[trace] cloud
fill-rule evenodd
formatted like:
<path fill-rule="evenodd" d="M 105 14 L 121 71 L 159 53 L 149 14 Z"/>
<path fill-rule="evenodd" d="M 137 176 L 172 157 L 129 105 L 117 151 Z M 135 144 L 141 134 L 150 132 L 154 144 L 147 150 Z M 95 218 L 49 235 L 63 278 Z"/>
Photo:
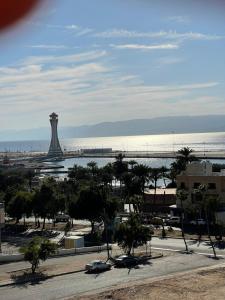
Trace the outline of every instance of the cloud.
<path fill-rule="evenodd" d="M 134 44 L 125 44 L 121 45 L 111 45 L 111 47 L 118 49 L 123 49 L 140 50 L 165 50 L 178 49 L 179 47 L 178 45 L 174 44 L 166 44 L 152 45 Z"/>
<path fill-rule="evenodd" d="M 175 40 L 206 40 L 210 41 L 215 40 L 220 40 L 225 38 L 225 36 L 217 35 L 212 35 L 195 32 L 178 33 L 180 32 L 170 30 L 170 31 L 145 32 L 129 31 L 125 29 L 112 29 L 114 30 L 110 30 L 93 34 L 93 37 L 104 38 L 157 38 Z"/>
<path fill-rule="evenodd" d="M 78 25 L 72 24 L 73 25 L 68 25 L 64 26 L 65 29 L 72 30 L 78 30 L 80 27 Z"/>
<path fill-rule="evenodd" d="M 41 44 L 37 45 L 33 45 L 27 46 L 27 47 L 35 49 L 53 50 L 63 50 L 68 49 L 68 47 L 64 45 L 54 45 L 44 44 Z"/>
<path fill-rule="evenodd" d="M 106 56 L 107 52 L 104 50 L 99 50 L 97 51 L 92 51 L 80 53 L 79 54 L 65 55 L 58 56 L 54 55 L 50 56 L 51 55 L 39 56 L 32 56 L 28 57 L 24 60 L 21 61 L 20 64 L 25 65 L 45 64 L 51 63 L 60 64 L 66 63 L 81 62 L 93 60 L 101 58 L 105 56 Z"/>
<path fill-rule="evenodd" d="M 60 30 L 63 32 L 67 31 L 70 32 L 74 33 L 74 35 L 79 36 L 83 36 L 88 34 L 94 31 L 94 29 L 83 27 L 75 24 L 65 25 L 64 26 L 60 25 L 51 24 L 39 22 L 25 22 L 28 23 L 30 25 L 38 27 L 43 27 L 54 30 Z"/>
<path fill-rule="evenodd" d="M 183 16 L 179 15 L 177 16 L 171 16 L 166 19 L 169 21 L 179 23 L 186 23 L 184 24 L 190 23 L 190 17 L 188 16 Z"/>
<path fill-rule="evenodd" d="M 75 35 L 79 37 L 82 36 L 86 35 L 94 31 L 94 29 L 86 27 L 84 27 L 72 24 L 73 25 L 70 25 L 64 26 L 64 29 L 74 32 Z"/>
<path fill-rule="evenodd" d="M 143 81 L 139 76 L 130 72 L 123 72 L 113 63 L 109 53 L 103 50 L 98 50 L 70 55 L 57 55 L 35 56 L 29 57 L 11 66 L 0 68 L 0 102 L 1 108 L 0 115 L 2 128 L 22 128 L 43 126 L 48 120 L 47 116 L 52 110 L 60 113 L 60 123 L 65 125 L 74 125 L 95 123 L 108 120 L 110 121 L 137 118 L 143 118 L 174 114 L 183 114 L 184 107 L 188 106 L 188 111 L 194 113 L 197 104 L 191 104 L 195 98 L 200 104 L 200 99 L 207 97 L 207 107 L 211 107 L 213 98 L 209 98 L 221 83 L 214 81 L 198 82 L 183 84 L 164 84 L 152 85 Z M 190 106 L 186 103 L 190 99 Z"/>

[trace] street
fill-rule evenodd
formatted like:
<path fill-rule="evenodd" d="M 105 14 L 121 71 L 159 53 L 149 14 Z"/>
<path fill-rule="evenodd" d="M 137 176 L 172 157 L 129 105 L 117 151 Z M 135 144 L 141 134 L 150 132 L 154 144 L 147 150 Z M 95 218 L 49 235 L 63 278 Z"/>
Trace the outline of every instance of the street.
<path fill-rule="evenodd" d="M 36 300 L 41 299 L 51 300 L 49 299 L 61 299 L 87 292 L 101 291 L 110 288 L 119 284 L 126 283 L 132 281 L 161 276 L 194 269 L 200 267 L 223 263 L 223 259 L 215 260 L 202 255 L 192 254 L 182 254 L 173 252 L 162 258 L 150 261 L 149 264 L 139 266 L 138 268 L 130 269 L 122 269 L 112 268 L 112 270 L 98 274 L 87 274 L 83 272 L 60 276 L 45 280 L 38 283 L 17 285 L 0 288 L 1 299 L 8 300 L 22 299 L 27 300 L 35 297 Z M 51 261 L 51 265 L 58 262 L 62 259 L 65 261 L 75 259 L 73 260 L 87 259 L 86 255 L 78 256 L 59 258 L 55 258 L 46 262 L 47 265 Z M 11 264 L 11 268 L 13 266 L 19 266 L 15 264 Z M 7 265 L 3 265 L 2 267 L 7 267 Z M 22 268 L 22 261 L 20 264 Z M 94 253 L 90 256 L 93 257 Z"/>
<path fill-rule="evenodd" d="M 164 239 L 153 237 L 151 242 L 150 242 L 152 247 L 157 248 L 167 249 L 180 250 L 185 250 L 185 247 L 183 239 L 166 238 Z M 199 253 L 213 254 L 212 248 L 209 242 L 210 241 L 202 241 L 200 244 L 198 241 L 194 240 L 187 240 L 187 242 L 189 250 L 193 250 L 194 252 Z M 219 255 L 224 255 L 225 257 L 225 244 L 223 248 L 222 245 L 220 248 L 216 247 L 216 253 Z"/>

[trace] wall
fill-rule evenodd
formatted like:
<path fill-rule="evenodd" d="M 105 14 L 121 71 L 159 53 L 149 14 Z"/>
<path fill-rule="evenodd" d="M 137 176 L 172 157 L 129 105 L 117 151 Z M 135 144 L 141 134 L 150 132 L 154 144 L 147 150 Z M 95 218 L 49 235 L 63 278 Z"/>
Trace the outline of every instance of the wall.
<path fill-rule="evenodd" d="M 57 253 L 53 255 L 54 257 L 68 255 L 78 254 L 92 252 L 100 252 L 106 250 L 107 250 L 107 246 L 105 245 L 101 246 L 85 247 L 81 248 L 65 249 L 58 249 Z M 18 254 L 8 255 L 0 254 L 0 262 L 8 262 L 21 261 L 23 260 L 23 256 L 22 254 Z M 109 244 L 109 249 L 111 249 L 111 247 Z"/>

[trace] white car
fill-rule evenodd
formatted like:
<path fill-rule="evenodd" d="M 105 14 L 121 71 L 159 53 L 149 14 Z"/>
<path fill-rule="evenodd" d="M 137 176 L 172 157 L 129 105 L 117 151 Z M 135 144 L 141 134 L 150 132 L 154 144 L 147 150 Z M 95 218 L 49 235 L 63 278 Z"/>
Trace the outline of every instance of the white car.
<path fill-rule="evenodd" d="M 100 260 L 95 260 L 93 261 L 88 264 L 86 264 L 85 269 L 88 272 L 97 272 L 109 270 L 111 269 L 111 264 L 105 262 Z"/>
<path fill-rule="evenodd" d="M 207 222 L 203 219 L 198 219 L 190 221 L 190 224 L 193 225 L 205 225 L 206 223 Z"/>
<path fill-rule="evenodd" d="M 179 225 L 180 223 L 180 217 L 174 216 L 175 217 L 172 217 L 166 222 L 170 225 Z"/>

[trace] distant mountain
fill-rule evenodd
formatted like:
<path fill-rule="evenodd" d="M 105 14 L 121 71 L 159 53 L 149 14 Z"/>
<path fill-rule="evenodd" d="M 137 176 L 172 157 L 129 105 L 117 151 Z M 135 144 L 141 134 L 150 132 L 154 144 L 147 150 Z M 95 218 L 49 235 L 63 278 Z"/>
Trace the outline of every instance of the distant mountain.
<path fill-rule="evenodd" d="M 164 134 L 173 132 L 178 133 L 216 132 L 225 131 L 225 115 L 208 115 L 206 116 L 189 116 L 167 117 L 161 117 L 149 119 L 138 119 L 114 122 L 105 122 L 94 125 L 87 125 L 75 127 L 59 127 L 59 136 L 64 139 L 69 138 L 92 137 L 117 136 L 135 135 Z M 41 140 L 50 139 L 50 125 L 49 128 L 39 128 L 23 130 L 9 130 L 0 132 L 0 140 L 13 140 Z"/>

